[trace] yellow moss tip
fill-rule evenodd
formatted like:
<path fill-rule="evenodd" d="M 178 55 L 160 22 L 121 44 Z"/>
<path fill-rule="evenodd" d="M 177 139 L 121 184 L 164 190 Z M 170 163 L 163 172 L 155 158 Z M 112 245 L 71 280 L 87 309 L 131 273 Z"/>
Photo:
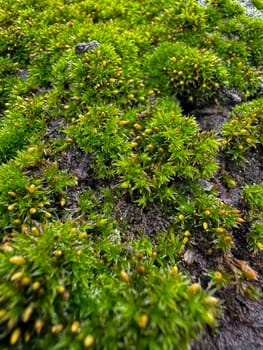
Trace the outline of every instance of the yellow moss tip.
<path fill-rule="evenodd" d="M 15 205 L 13 204 L 9 205 L 8 205 L 7 209 L 9 210 L 7 211 L 13 211 L 15 207 Z"/>
<path fill-rule="evenodd" d="M 24 274 L 24 272 L 20 271 L 15 273 L 11 276 L 10 280 L 13 281 L 20 280 Z"/>
<path fill-rule="evenodd" d="M 40 319 L 39 319 L 37 320 L 36 321 L 34 327 L 35 330 L 37 334 L 40 334 L 44 325 L 44 321 Z"/>
<path fill-rule="evenodd" d="M 51 331 L 53 334 L 57 334 L 62 331 L 63 327 L 63 326 L 62 324 L 58 324 L 53 326 L 52 325 Z"/>
<path fill-rule="evenodd" d="M 35 190 L 35 186 L 36 185 L 32 184 L 27 188 L 27 190 L 29 193 L 33 193 Z"/>
<path fill-rule="evenodd" d="M 56 250 L 54 254 L 56 257 L 61 257 L 63 254 L 64 253 L 60 250 Z"/>
<path fill-rule="evenodd" d="M 257 242 L 256 245 L 258 249 L 263 250 L 263 244 L 261 242 Z"/>
<path fill-rule="evenodd" d="M 128 274 L 123 270 L 122 269 L 120 273 L 120 277 L 125 283 L 129 283 L 130 280 Z"/>
<path fill-rule="evenodd" d="M 41 285 L 39 281 L 35 281 L 32 286 L 33 291 L 34 290 L 38 290 L 39 289 Z"/>
<path fill-rule="evenodd" d="M 62 285 L 59 286 L 58 285 L 56 289 L 59 294 L 61 294 L 65 292 L 65 287 Z"/>
<path fill-rule="evenodd" d="M 94 337 L 91 335 L 87 335 L 84 340 L 84 347 L 87 348 L 91 347 L 94 343 Z"/>
<path fill-rule="evenodd" d="M 61 198 L 60 203 L 60 204 L 62 207 L 65 206 L 66 202 L 66 199 L 65 198 Z"/>
<path fill-rule="evenodd" d="M 240 223 L 244 223 L 245 221 L 243 218 L 239 217 L 237 219 L 236 217 L 236 222 Z"/>
<path fill-rule="evenodd" d="M 36 228 L 38 227 L 32 227 L 31 231 L 34 236 L 39 236 L 40 233 L 38 229 Z"/>
<path fill-rule="evenodd" d="M 176 265 L 172 267 L 171 272 L 171 273 L 173 276 L 177 276 L 179 272 L 179 270 L 177 266 Z"/>
<path fill-rule="evenodd" d="M 19 339 L 21 334 L 21 329 L 19 328 L 15 328 L 10 337 L 10 345 L 15 345 Z"/>
<path fill-rule="evenodd" d="M 194 294 L 198 292 L 202 289 L 201 285 L 198 283 L 194 283 L 192 284 L 188 287 L 188 291 L 190 294 Z"/>
<path fill-rule="evenodd" d="M 9 191 L 8 194 L 9 196 L 14 198 L 15 196 L 16 198 L 16 193 L 13 191 Z"/>
<path fill-rule="evenodd" d="M 29 342 L 31 336 L 29 332 L 27 331 L 24 335 L 24 339 L 25 343 Z"/>
<path fill-rule="evenodd" d="M 32 208 L 29 209 L 30 214 L 35 214 L 37 210 L 36 209 L 32 207 Z"/>
<path fill-rule="evenodd" d="M 185 216 L 183 214 L 179 214 L 178 218 L 180 221 L 184 221 L 185 220 Z"/>
<path fill-rule="evenodd" d="M 208 325 L 213 326 L 215 323 L 215 319 L 214 315 L 210 312 L 207 312 L 205 315 L 205 321 Z"/>
<path fill-rule="evenodd" d="M 7 313 L 7 310 L 5 309 L 1 309 L 0 312 L 0 319 L 4 318 Z"/>
<path fill-rule="evenodd" d="M 184 237 L 183 240 L 183 244 L 187 244 L 189 240 L 189 238 L 188 237 Z"/>
<path fill-rule="evenodd" d="M 24 323 L 28 322 L 32 314 L 34 308 L 33 305 L 29 305 L 24 311 L 22 316 L 22 320 Z"/>
<path fill-rule="evenodd" d="M 225 229 L 221 227 L 217 227 L 219 228 L 216 228 L 216 233 L 220 233 L 218 234 L 223 233 L 225 232 Z"/>
<path fill-rule="evenodd" d="M 31 279 L 28 277 L 26 276 L 21 279 L 21 284 L 22 286 L 26 286 L 30 283 Z"/>
<path fill-rule="evenodd" d="M 203 222 L 203 228 L 204 230 L 208 230 L 208 223 L 207 222 Z"/>
<path fill-rule="evenodd" d="M 223 276 L 221 272 L 220 271 L 216 271 L 214 274 L 214 278 L 219 281 L 223 279 Z"/>
<path fill-rule="evenodd" d="M 137 322 L 137 323 L 140 328 L 145 328 L 147 325 L 149 321 L 149 316 L 147 314 L 144 314 L 140 315 L 140 316 Z"/>
<path fill-rule="evenodd" d="M 78 321 L 74 321 L 71 326 L 71 332 L 73 333 L 77 333 L 80 326 L 80 322 Z"/>
<path fill-rule="evenodd" d="M 23 265 L 25 262 L 25 258 L 21 256 L 12 256 L 11 258 L 10 256 L 9 262 L 15 265 Z"/>
<path fill-rule="evenodd" d="M 213 305 L 218 305 L 219 303 L 219 299 L 215 297 L 211 296 L 209 296 L 205 298 L 204 301 L 206 304 Z"/>

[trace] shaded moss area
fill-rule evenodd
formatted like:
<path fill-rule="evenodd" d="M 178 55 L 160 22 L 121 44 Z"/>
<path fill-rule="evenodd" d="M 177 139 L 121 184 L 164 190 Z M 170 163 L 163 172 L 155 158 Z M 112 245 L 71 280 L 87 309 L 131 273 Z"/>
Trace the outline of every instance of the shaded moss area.
<path fill-rule="evenodd" d="M 152 349 L 198 349 L 202 335 L 207 350 L 213 346 L 228 349 L 228 341 L 219 330 L 241 319 L 243 305 L 260 305 L 262 282 L 263 223 L 262 219 L 263 169 L 263 122 L 262 73 L 263 19 L 246 17 L 244 8 L 237 2 L 226 0 L 211 0 L 204 6 L 195 1 L 107 1 L 40 1 L 22 0 L 18 2 L 0 0 L 0 160 L 0 337 L 2 349 Z"/>

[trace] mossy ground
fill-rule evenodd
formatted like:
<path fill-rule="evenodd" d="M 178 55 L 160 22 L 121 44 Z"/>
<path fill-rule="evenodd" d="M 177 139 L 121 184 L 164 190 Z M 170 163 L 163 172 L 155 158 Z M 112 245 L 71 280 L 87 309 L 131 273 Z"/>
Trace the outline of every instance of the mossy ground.
<path fill-rule="evenodd" d="M 2 163 L 0 167 L 0 336 L 2 349 L 151 349 L 242 349 L 257 349 L 261 346 L 262 322 L 261 306 L 263 247 L 263 99 L 262 95 L 263 19 L 246 17 L 244 7 L 231 0 L 210 0 L 204 7 L 195 1 L 121 1 L 40 1 L 22 0 L 18 2 L 0 0 L 0 83 L 0 158 Z M 94 41 L 98 43 L 94 48 L 80 54 L 75 48 L 77 44 Z M 252 324 L 250 328 L 244 326 L 244 307 Z M 241 329 L 247 337 L 238 336 Z"/>

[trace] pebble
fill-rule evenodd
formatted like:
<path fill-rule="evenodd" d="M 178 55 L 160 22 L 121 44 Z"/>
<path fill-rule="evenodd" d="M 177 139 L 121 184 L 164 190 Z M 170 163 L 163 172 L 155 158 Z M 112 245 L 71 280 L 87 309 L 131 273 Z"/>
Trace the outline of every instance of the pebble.
<path fill-rule="evenodd" d="M 98 41 L 94 40 L 93 41 L 87 42 L 79 43 L 75 46 L 75 50 L 76 54 L 81 54 L 90 51 L 92 51 L 99 46 L 100 46 L 100 43 Z"/>

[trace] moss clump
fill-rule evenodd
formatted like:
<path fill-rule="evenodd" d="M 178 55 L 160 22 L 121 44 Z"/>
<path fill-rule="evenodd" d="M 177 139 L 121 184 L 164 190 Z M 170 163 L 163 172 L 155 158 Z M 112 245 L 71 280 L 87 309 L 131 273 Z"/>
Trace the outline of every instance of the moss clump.
<path fill-rule="evenodd" d="M 180 43 L 162 43 L 149 58 L 146 65 L 149 77 L 149 81 L 152 86 L 160 89 L 164 93 L 174 95 L 181 99 L 188 98 L 188 102 L 200 103 L 204 103 L 211 100 L 216 97 L 219 89 L 227 85 L 227 72 L 219 58 L 215 56 L 212 52 L 204 49 L 200 50 L 179 42 Z"/>
<path fill-rule="evenodd" d="M 231 114 L 231 119 L 224 124 L 223 128 L 222 133 L 225 138 L 224 143 L 224 149 L 226 153 L 230 154 L 233 158 L 238 159 L 244 159 L 245 155 L 249 150 L 258 146 L 262 145 L 263 139 L 262 137 L 263 133 L 263 121 L 262 117 L 263 109 L 262 105 L 263 99 L 259 98 L 254 100 L 251 102 L 238 106 L 234 108 Z"/>
<path fill-rule="evenodd" d="M 116 171 L 121 177 L 121 187 L 126 188 L 131 192 L 139 194 L 141 199 L 138 201 L 145 205 L 148 200 L 154 201 L 158 198 L 164 200 L 172 199 L 176 192 L 174 188 L 173 181 L 177 179 L 188 181 L 189 180 L 211 177 L 217 167 L 214 157 L 219 145 L 211 133 L 199 133 L 199 129 L 195 121 L 190 116 L 189 118 L 183 117 L 177 103 L 172 99 L 162 101 L 155 110 L 149 111 L 149 115 L 143 120 L 137 118 L 127 125 L 122 127 L 130 132 L 126 142 L 123 142 L 123 149 L 128 150 L 124 153 L 122 153 L 116 163 Z"/>
<path fill-rule="evenodd" d="M 134 110 L 124 114 L 111 105 L 91 108 L 87 114 L 80 117 L 76 124 L 68 129 L 69 135 L 74 138 L 81 149 L 88 153 L 93 155 L 92 167 L 99 178 L 105 178 L 118 174 L 121 188 L 125 189 L 129 192 L 139 196 L 141 204 L 145 205 L 149 200 L 154 201 L 158 198 L 171 199 L 174 194 L 172 183 L 174 179 L 189 180 L 211 177 L 217 168 L 214 156 L 219 146 L 212 133 L 199 133 L 199 129 L 193 118 L 183 117 L 177 102 L 173 98 L 162 101 L 154 107 L 145 112 Z M 115 141 L 112 146 L 112 137 Z M 144 113 L 146 118 L 141 118 Z"/>
<path fill-rule="evenodd" d="M 3 345 L 8 344 L 8 340 L 17 347 L 21 346 L 25 349 L 44 349 L 59 343 L 62 347 L 68 344 L 76 349 L 82 349 L 88 335 L 92 336 L 95 347 L 106 349 L 136 347 L 147 350 L 151 345 L 157 350 L 174 346 L 186 349 L 191 338 L 196 335 L 203 323 L 213 325 L 215 321 L 215 312 L 219 305 L 219 300 L 210 296 L 199 284 L 192 284 L 173 267 L 158 269 L 154 262 L 156 258 L 148 247 L 147 252 L 143 250 L 144 242 L 137 242 L 137 248 L 140 248 L 140 257 L 129 253 L 120 241 L 117 233 L 107 238 L 103 233 L 105 226 L 98 222 L 93 224 L 91 228 L 100 227 L 100 236 L 95 237 L 84 231 L 80 231 L 69 222 L 62 224 L 58 222 L 46 226 L 37 240 L 30 235 L 19 235 L 15 242 L 3 245 L 0 253 L 2 262 L 0 272 L 2 282 L 0 288 L 1 292 L 0 309 L 1 329 L 5 330 L 5 340 Z M 14 333 L 20 330 L 16 340 Z"/>
<path fill-rule="evenodd" d="M 263 230 L 262 232 L 263 224 L 263 219 L 262 215 L 263 205 L 263 185 L 259 185 L 253 184 L 255 185 L 248 185 L 244 187 L 243 192 L 243 197 L 249 208 L 248 219 L 251 225 L 250 230 L 248 234 L 248 238 L 251 246 L 253 250 L 263 250 Z"/>

